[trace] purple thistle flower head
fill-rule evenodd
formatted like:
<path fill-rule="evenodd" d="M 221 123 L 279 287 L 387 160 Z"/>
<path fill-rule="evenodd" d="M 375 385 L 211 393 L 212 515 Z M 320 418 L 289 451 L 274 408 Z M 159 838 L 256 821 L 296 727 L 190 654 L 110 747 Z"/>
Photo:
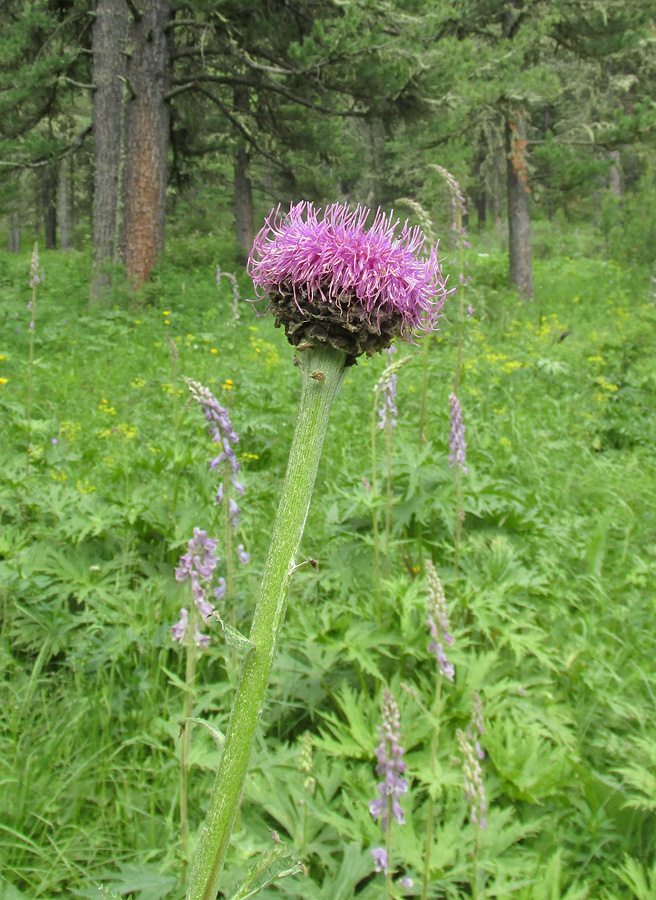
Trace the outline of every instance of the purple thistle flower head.
<path fill-rule="evenodd" d="M 459 467 L 465 475 L 468 471 L 466 464 L 466 454 L 465 429 L 460 402 L 456 394 L 452 393 L 449 398 L 450 410 L 449 463 L 452 468 Z"/>
<path fill-rule="evenodd" d="M 292 345 L 326 343 L 346 352 L 348 365 L 363 353 L 370 355 L 389 346 L 395 336 L 410 340 L 419 333 L 434 330 L 447 292 L 435 245 L 425 260 L 418 257 L 426 238 L 418 227 L 411 228 L 406 221 L 399 235 L 394 235 L 400 222 L 378 210 L 370 227 L 364 227 L 372 211 L 359 205 L 353 210 L 343 203 L 316 210 L 311 202 L 292 204 L 287 214 L 281 214 L 280 207 L 272 211 L 256 238 L 248 263 L 248 271 L 261 298 L 268 297 L 277 326 L 283 326 L 288 339 Z"/>

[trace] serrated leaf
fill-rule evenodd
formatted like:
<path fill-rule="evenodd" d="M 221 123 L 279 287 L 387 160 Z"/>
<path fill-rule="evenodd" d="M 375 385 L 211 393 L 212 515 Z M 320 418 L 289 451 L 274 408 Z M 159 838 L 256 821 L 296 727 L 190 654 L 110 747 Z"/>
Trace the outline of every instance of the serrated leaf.
<path fill-rule="evenodd" d="M 268 853 L 264 854 L 250 870 L 244 880 L 239 884 L 229 900 L 247 900 L 255 895 L 281 878 L 306 872 L 303 864 L 293 859 L 288 853 L 284 843 L 277 843 Z"/>
<path fill-rule="evenodd" d="M 219 748 L 223 748 L 225 741 L 225 736 L 214 724 L 202 718 L 191 717 L 183 721 L 201 725 L 202 726 L 209 730 L 216 743 Z"/>
<path fill-rule="evenodd" d="M 217 610 L 213 611 L 212 616 L 219 624 L 223 631 L 226 644 L 230 647 L 244 653 L 248 654 L 256 647 L 253 643 L 236 629 L 224 622 Z"/>

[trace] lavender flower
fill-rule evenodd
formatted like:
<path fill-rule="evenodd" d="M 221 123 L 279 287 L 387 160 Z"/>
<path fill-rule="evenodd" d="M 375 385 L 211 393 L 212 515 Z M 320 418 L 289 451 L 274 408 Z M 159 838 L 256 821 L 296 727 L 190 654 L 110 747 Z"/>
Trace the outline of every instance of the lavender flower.
<path fill-rule="evenodd" d="M 404 751 L 400 744 L 400 717 L 397 705 L 391 692 L 386 689 L 383 694 L 382 713 L 383 721 L 379 731 L 380 741 L 375 753 L 378 761 L 377 774 L 385 778 L 377 786 L 381 796 L 370 801 L 369 809 L 375 821 L 380 817 L 383 832 L 387 829 L 390 805 L 394 820 L 400 824 L 404 824 L 405 820 L 403 811 L 400 805 L 399 798 L 407 793 L 407 781 L 400 777 L 407 768 L 403 760 Z"/>
<path fill-rule="evenodd" d="M 456 734 L 460 749 L 463 755 L 462 763 L 465 782 L 465 799 L 471 805 L 470 822 L 483 830 L 488 826 L 485 817 L 487 809 L 485 789 L 483 784 L 480 764 L 471 741 L 462 730 L 458 729 Z"/>
<path fill-rule="evenodd" d="M 240 543 L 237 548 L 237 555 L 240 561 L 243 565 L 247 565 L 250 559 L 250 555 L 244 548 L 243 544 Z"/>
<path fill-rule="evenodd" d="M 427 559 L 425 566 L 428 586 L 427 623 L 433 640 L 428 646 L 428 651 L 435 654 L 441 673 L 452 683 L 454 679 L 454 665 L 448 661 L 444 652 L 443 644 L 450 646 L 454 645 L 454 639 L 449 630 L 449 623 L 445 597 L 443 588 L 432 560 Z"/>
<path fill-rule="evenodd" d="M 217 563 L 215 553 L 217 543 L 216 539 L 209 538 L 206 532 L 194 527 L 193 538 L 189 541 L 187 553 L 180 557 L 179 564 L 175 571 L 175 579 L 181 583 L 189 579 L 191 584 L 192 595 L 196 607 L 204 622 L 208 620 L 215 607 L 207 599 L 206 592 L 207 588 L 200 583 L 210 581 Z M 188 611 L 182 608 L 180 620 L 171 629 L 173 639 L 182 643 L 189 623 Z M 209 643 L 210 637 L 200 633 L 196 624 L 194 630 L 194 641 L 198 646 L 206 647 Z"/>
<path fill-rule="evenodd" d="M 450 448 L 449 463 L 452 468 L 458 466 L 465 475 L 468 471 L 468 467 L 465 465 L 466 459 L 465 427 L 463 422 L 462 411 L 458 397 L 452 393 L 449 398 L 450 408 L 450 429 L 449 444 Z"/>
<path fill-rule="evenodd" d="M 382 873 L 387 874 L 388 864 L 388 859 L 386 850 L 381 847 L 371 849 L 371 855 L 373 856 L 375 863 L 375 869 L 376 873 Z"/>
<path fill-rule="evenodd" d="M 334 204 L 321 211 L 306 201 L 291 205 L 287 215 L 280 213 L 280 207 L 272 211 L 255 241 L 248 263 L 248 271 L 261 298 L 268 298 L 277 326 L 284 326 L 288 339 L 294 346 L 324 342 L 346 352 L 348 364 L 363 353 L 371 354 L 388 346 L 396 335 L 410 340 L 417 333 L 434 330 L 447 292 L 435 245 L 426 260 L 417 258 L 426 240 L 422 231 L 405 223 L 399 236 L 394 235 L 400 221 L 377 211 L 370 229 L 364 229 L 371 210 L 361 206 L 352 211 L 346 205 Z"/>
<path fill-rule="evenodd" d="M 195 624 L 194 629 L 194 642 L 197 647 L 208 648 L 210 641 L 210 635 L 201 634 L 197 624 Z"/>
<path fill-rule="evenodd" d="M 217 602 L 223 599 L 225 595 L 226 591 L 226 581 L 224 577 L 220 577 L 218 581 L 218 586 L 214 590 L 215 595 Z"/>
<path fill-rule="evenodd" d="M 209 468 L 213 471 L 225 463 L 229 464 L 231 472 L 230 481 L 235 491 L 240 495 L 244 495 L 245 487 L 236 476 L 240 470 L 240 465 L 233 447 L 240 440 L 232 425 L 228 409 L 222 406 L 209 390 L 199 383 L 189 378 L 184 378 L 192 396 L 202 407 L 205 417 L 209 423 L 209 432 L 213 442 L 221 446 L 221 453 L 209 462 Z M 228 513 L 232 527 L 238 528 L 241 510 L 232 497 L 230 497 Z M 222 481 L 218 486 L 214 505 L 221 505 L 224 501 L 224 485 Z"/>
<path fill-rule="evenodd" d="M 172 639 L 179 642 L 181 644 L 183 643 L 184 637 L 188 624 L 188 612 L 186 608 L 181 608 L 179 621 L 171 627 Z"/>

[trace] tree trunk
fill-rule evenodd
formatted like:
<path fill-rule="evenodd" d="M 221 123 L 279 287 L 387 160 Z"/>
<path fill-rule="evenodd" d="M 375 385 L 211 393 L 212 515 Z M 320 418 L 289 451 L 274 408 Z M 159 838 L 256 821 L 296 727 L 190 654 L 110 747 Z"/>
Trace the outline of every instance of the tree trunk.
<path fill-rule="evenodd" d="M 620 157 L 620 150 L 614 150 L 609 153 L 609 157 L 611 161 L 610 176 L 610 187 L 612 192 L 618 199 L 622 197 L 621 180 Z"/>
<path fill-rule="evenodd" d="M 71 217 L 71 167 L 72 157 L 64 157 L 59 163 L 58 182 L 57 213 L 59 228 L 59 249 L 66 252 L 70 247 Z"/>
<path fill-rule="evenodd" d="M 494 140 L 490 147 L 490 152 L 492 156 L 491 191 L 489 198 L 497 239 L 501 240 L 503 227 L 502 224 L 502 180 L 501 175 L 503 151 L 500 134 L 494 129 Z"/>
<path fill-rule="evenodd" d="M 118 260 L 120 229 L 122 216 L 121 203 L 121 154 L 124 129 L 124 98 L 126 67 L 125 46 L 129 13 L 125 0 L 98 0 L 93 28 L 93 79 L 96 86 L 93 104 L 94 161 L 93 219 L 94 271 L 91 292 L 92 297 L 97 297 L 109 286 L 111 277 L 106 268 Z"/>
<path fill-rule="evenodd" d="M 164 248 L 168 149 L 169 141 L 169 105 L 165 98 L 170 86 L 170 61 L 166 29 L 170 16 L 169 0 L 142 0 L 139 20 L 132 18 L 129 31 L 129 40 L 132 51 L 127 68 L 127 77 L 131 92 L 126 114 L 125 169 L 125 222 L 123 238 L 123 252 L 127 275 L 137 285 L 145 283 Z"/>
<path fill-rule="evenodd" d="M 56 249 L 57 227 L 57 186 L 58 180 L 57 167 L 50 163 L 41 169 L 41 194 L 45 235 L 45 250 L 52 250 Z"/>
<path fill-rule="evenodd" d="M 526 124 L 523 108 L 515 109 L 511 119 L 507 119 L 505 128 L 507 168 L 508 229 L 509 233 L 509 285 L 516 288 L 522 297 L 533 298 L 534 294 L 532 270 L 529 201 L 529 187 L 527 181 L 526 158 Z"/>
<path fill-rule="evenodd" d="M 7 234 L 8 240 L 7 244 L 8 252 L 17 254 L 20 253 L 20 233 L 19 218 L 16 211 L 11 211 L 7 217 Z"/>
<path fill-rule="evenodd" d="M 238 134 L 238 138 L 234 168 L 234 201 L 235 231 L 238 248 L 239 258 L 238 262 L 245 263 L 251 251 L 254 239 L 252 188 L 248 170 L 250 160 L 244 137 Z M 239 84 L 234 90 L 234 108 L 237 113 L 247 113 L 249 108 L 249 100 L 248 87 Z"/>

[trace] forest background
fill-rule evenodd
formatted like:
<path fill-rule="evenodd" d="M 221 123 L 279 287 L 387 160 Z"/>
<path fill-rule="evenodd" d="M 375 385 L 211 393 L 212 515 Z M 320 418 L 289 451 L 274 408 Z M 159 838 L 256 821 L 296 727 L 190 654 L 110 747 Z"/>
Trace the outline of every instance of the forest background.
<path fill-rule="evenodd" d="M 210 729 L 195 725 L 182 788 L 179 735 L 189 668 L 169 631 L 186 599 L 172 572 L 196 525 L 218 536 L 231 622 L 247 631 L 295 415 L 295 373 L 285 339 L 243 301 L 254 295 L 244 267 L 254 236 L 271 207 L 305 199 L 383 207 L 439 236 L 454 292 L 431 350 L 399 346 L 398 424 L 376 430 L 386 356 L 362 362 L 348 377 L 336 405 L 303 549 L 320 566 L 299 571 L 226 877 L 225 897 L 277 834 L 308 871 L 264 888 L 261 897 L 374 898 L 385 891 L 370 854 L 381 834 L 370 815 L 382 688 L 390 685 L 399 703 L 409 774 L 405 825 L 395 825 L 394 842 L 398 896 L 648 899 L 656 896 L 656 747 L 654 654 L 656 315 L 656 25 L 647 0 L 495 0 L 187 3 L 129 0 L 5 0 L 0 7 L 0 201 L 7 250 L 0 253 L 0 413 L 0 597 L 2 604 L 0 747 L 0 898 L 129 896 L 146 900 L 182 896 L 188 855 L 201 820 L 218 754 Z M 188 403 L 183 374 L 207 384 L 231 410 L 246 487 L 239 533 L 230 537 L 207 465 L 212 449 L 199 411 Z M 424 560 L 432 557 L 444 585 L 454 633 L 455 683 L 441 688 L 439 743 L 432 709 L 435 675 L 426 626 Z M 473 691 L 484 699 L 488 829 L 480 833 L 467 816 L 455 731 L 469 721 Z M 199 659 L 192 712 L 215 728 L 225 728 L 238 661 L 216 628 Z M 460 364 L 469 471 L 455 478 L 448 463 L 449 397 Z M 384 564 L 376 563 L 376 521 L 384 529 Z M 237 539 L 250 551 L 247 567 L 234 558 Z M 446 171 L 458 182 L 467 209 L 460 210 Z M 426 862 L 427 821 L 436 816 Z"/>

